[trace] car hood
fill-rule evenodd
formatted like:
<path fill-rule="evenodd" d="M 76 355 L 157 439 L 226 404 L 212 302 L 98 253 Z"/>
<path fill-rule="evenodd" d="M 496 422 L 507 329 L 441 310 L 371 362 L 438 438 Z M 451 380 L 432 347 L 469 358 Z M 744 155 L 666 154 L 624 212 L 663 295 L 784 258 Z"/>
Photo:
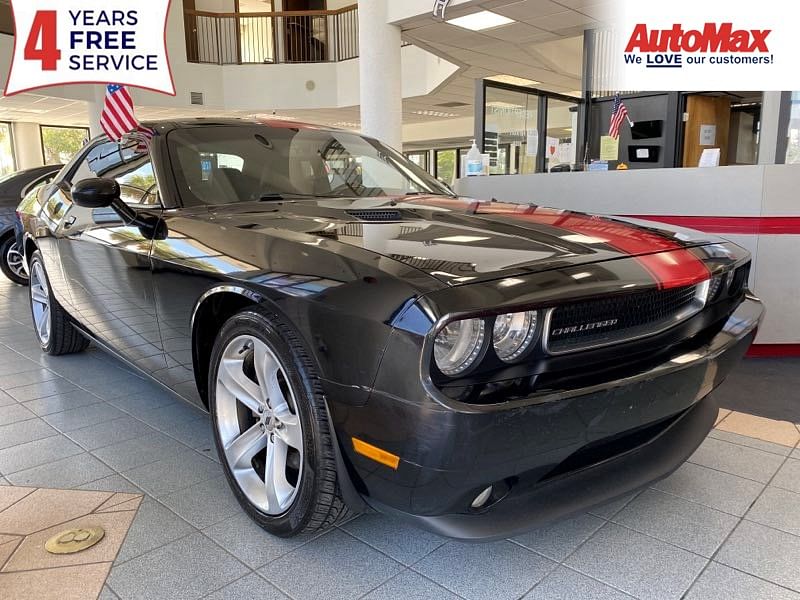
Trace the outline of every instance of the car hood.
<path fill-rule="evenodd" d="M 662 270 L 672 264 L 695 260 L 687 249 L 721 241 L 703 233 L 641 221 L 596 216 L 546 207 L 434 196 L 409 196 L 393 198 L 322 199 L 247 203 L 209 208 L 209 217 L 227 227 L 251 230 L 278 230 L 309 236 L 305 243 L 335 242 L 358 247 L 416 268 L 450 286 L 514 276 L 568 266 L 634 257 L 641 257 L 670 254 L 669 260 L 648 261 L 661 264 L 642 265 L 645 271 Z"/>

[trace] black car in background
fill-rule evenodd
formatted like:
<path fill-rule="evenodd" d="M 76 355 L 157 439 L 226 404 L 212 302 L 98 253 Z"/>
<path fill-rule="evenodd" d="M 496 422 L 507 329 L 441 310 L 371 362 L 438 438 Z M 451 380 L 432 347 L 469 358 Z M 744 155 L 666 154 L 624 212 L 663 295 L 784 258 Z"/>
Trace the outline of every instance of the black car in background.
<path fill-rule="evenodd" d="M 16 172 L 0 177 L 0 269 L 6 277 L 19 284 L 27 284 L 28 276 L 24 266 L 23 256 L 16 243 L 14 226 L 16 219 L 15 212 L 22 198 L 37 186 L 51 181 L 63 166 L 58 164 L 28 169 Z"/>
<path fill-rule="evenodd" d="M 157 132 L 147 153 L 134 140 L 119 144 L 100 138 L 89 144 L 56 178 L 20 207 L 34 327 L 43 351 L 55 355 L 81 351 L 93 340 L 187 400 L 209 409 L 223 469 L 241 505 L 264 529 L 284 537 L 328 527 L 349 511 L 369 507 L 404 517 L 449 537 L 480 539 L 506 536 L 607 501 L 667 476 L 692 454 L 714 424 L 718 410 L 710 392 L 724 380 L 753 341 L 762 313 L 761 303 L 747 289 L 750 255 L 734 244 L 701 233 L 541 207 L 461 199 L 395 151 L 356 133 L 285 122 L 189 120 L 149 124 Z"/>

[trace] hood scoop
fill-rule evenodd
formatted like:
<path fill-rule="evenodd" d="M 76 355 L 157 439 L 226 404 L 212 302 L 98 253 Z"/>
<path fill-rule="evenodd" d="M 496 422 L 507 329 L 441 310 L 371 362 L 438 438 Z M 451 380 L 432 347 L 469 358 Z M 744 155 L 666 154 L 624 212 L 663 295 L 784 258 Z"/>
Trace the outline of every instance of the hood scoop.
<path fill-rule="evenodd" d="M 361 221 L 376 222 L 383 222 L 402 221 L 403 219 L 400 210 L 388 209 L 352 209 L 344 211 L 350 216 Z"/>

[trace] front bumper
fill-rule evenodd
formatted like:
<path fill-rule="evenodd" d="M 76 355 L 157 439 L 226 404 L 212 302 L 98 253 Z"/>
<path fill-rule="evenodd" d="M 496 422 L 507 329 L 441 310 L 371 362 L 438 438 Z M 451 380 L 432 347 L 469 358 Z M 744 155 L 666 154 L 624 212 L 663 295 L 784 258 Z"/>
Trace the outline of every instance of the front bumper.
<path fill-rule="evenodd" d="M 758 298 L 748 295 L 717 335 L 700 348 L 677 354 L 655 367 L 621 379 L 506 405 L 455 408 L 439 402 L 415 403 L 375 392 L 365 407 L 350 406 L 336 417 L 340 442 L 354 470 L 352 480 L 368 504 L 380 511 L 398 514 L 440 534 L 460 539 L 485 539 L 506 537 L 619 497 L 669 475 L 691 455 L 714 425 L 717 409 L 710 392 L 721 383 L 746 352 L 755 337 L 764 310 Z M 352 452 L 349 436 L 354 436 L 402 457 L 397 470 L 388 469 Z M 486 507 L 471 509 L 472 500 L 490 484 L 500 491 Z"/>

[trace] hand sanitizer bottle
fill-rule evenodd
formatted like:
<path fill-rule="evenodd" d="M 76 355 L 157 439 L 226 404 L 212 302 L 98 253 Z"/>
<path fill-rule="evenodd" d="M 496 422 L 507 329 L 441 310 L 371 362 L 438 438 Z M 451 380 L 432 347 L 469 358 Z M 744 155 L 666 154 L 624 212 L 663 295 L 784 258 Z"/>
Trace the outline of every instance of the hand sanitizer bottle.
<path fill-rule="evenodd" d="M 479 176 L 483 174 L 483 161 L 482 156 L 476 144 L 475 140 L 473 140 L 471 149 L 469 151 L 466 157 L 466 174 L 468 177 L 473 176 Z"/>

